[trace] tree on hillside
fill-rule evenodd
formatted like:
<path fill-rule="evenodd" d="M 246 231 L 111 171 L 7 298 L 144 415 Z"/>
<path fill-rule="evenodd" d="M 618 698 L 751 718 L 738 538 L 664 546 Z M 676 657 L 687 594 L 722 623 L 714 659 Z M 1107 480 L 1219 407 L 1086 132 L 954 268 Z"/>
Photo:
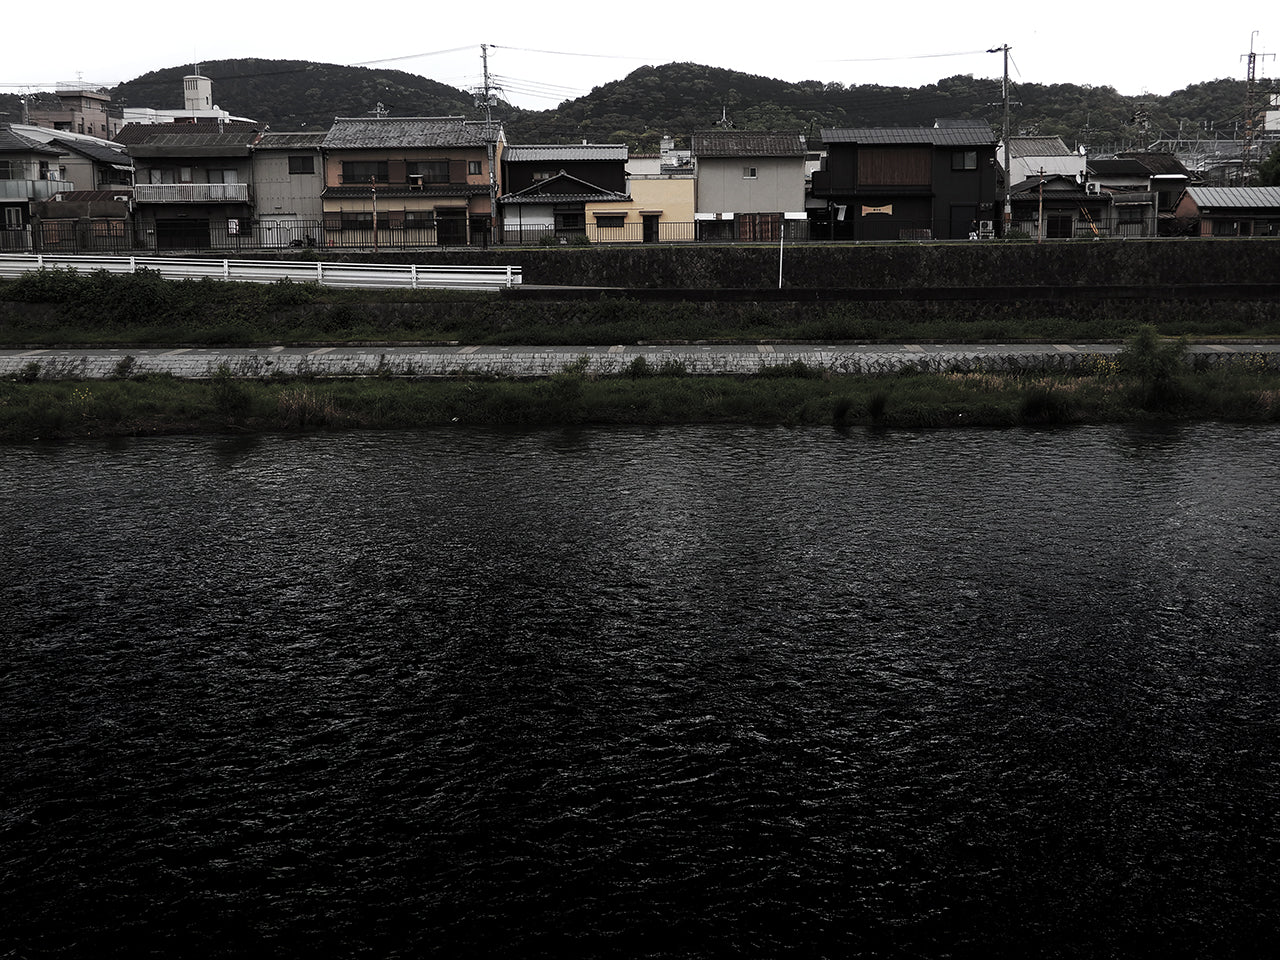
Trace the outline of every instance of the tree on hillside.
<path fill-rule="evenodd" d="M 1266 186 L 1280 186 L 1280 145 L 1277 145 L 1272 151 L 1267 159 L 1260 163 L 1258 170 L 1260 184 Z"/>

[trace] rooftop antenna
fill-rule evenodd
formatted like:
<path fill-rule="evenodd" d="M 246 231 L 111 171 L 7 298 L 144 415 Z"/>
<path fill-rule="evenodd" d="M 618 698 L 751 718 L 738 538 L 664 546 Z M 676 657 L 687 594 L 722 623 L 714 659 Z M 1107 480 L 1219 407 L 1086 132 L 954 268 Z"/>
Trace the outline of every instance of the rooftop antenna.
<path fill-rule="evenodd" d="M 727 129 L 733 128 L 734 124 L 727 117 L 727 108 L 722 104 L 722 118 L 714 125 Z"/>

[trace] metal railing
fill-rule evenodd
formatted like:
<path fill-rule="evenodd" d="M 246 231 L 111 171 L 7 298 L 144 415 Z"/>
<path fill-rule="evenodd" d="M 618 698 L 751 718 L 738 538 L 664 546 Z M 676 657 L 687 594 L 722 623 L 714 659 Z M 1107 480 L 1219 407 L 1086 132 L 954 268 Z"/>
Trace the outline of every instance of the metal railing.
<path fill-rule="evenodd" d="M 245 183 L 183 183 L 181 184 L 139 184 L 134 187 L 134 200 L 139 203 L 221 203 L 228 202 L 249 203 L 249 185 Z"/>
<path fill-rule="evenodd" d="M 516 266 L 455 266 L 313 263 L 276 261 L 179 259 L 175 258 L 36 255 L 0 255 L 0 277 L 13 278 L 39 269 L 68 269 L 87 272 L 133 273 L 142 270 L 154 271 L 166 279 L 208 279 L 263 283 L 284 281 L 317 283 L 328 286 L 374 288 L 489 290 L 512 287 L 522 283 L 522 269 Z"/>

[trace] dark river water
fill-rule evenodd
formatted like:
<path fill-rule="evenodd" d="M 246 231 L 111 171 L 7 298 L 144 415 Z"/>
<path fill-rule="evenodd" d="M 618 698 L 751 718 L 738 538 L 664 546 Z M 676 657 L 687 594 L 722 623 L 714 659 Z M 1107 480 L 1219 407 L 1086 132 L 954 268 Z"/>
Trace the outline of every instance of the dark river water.
<path fill-rule="evenodd" d="M 1276 957 L 1280 937 L 1280 428 L 1197 425 L 1037 432 L 874 433 L 742 428 L 147 439 L 109 447 L 0 447 L 0 957 L 469 957 Z"/>

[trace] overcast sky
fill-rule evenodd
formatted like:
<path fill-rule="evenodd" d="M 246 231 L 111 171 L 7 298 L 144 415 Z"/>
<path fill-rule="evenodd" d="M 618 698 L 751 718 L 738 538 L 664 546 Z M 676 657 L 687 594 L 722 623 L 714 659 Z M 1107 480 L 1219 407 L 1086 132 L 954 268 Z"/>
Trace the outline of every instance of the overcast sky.
<path fill-rule="evenodd" d="M 408 71 L 463 89 L 482 84 L 481 44 L 490 44 L 489 69 L 515 105 L 546 110 L 643 66 L 686 60 L 785 80 L 918 86 L 957 74 L 999 78 L 1003 58 L 985 50 L 1007 43 L 1011 48 L 1010 76 L 1015 82 L 1107 85 L 1126 95 L 1166 94 L 1194 83 L 1226 77 L 1244 79 L 1252 42 L 1260 78 L 1280 76 L 1280 66 L 1268 50 L 1280 53 L 1280 6 L 1272 0 L 1242 0 L 1209 10 L 1132 4 L 1012 8 L 1002 24 L 998 7 L 929 0 L 871 5 L 823 0 L 793 6 L 663 3 L 615 5 L 574 0 L 538 3 L 495 0 L 486 5 L 440 5 L 398 0 L 348 5 L 296 5 L 240 0 L 188 6 L 138 0 L 116 14 L 89 0 L 65 0 L 51 7 L 24 3 L 6 12 L 6 23 L 20 27 L 8 35 L 0 61 L 0 92 L 45 89 L 74 79 L 109 86 L 153 70 L 198 62 L 251 57 L 381 66 Z M 223 104 L 228 109 L 253 112 L 251 104 Z"/>

